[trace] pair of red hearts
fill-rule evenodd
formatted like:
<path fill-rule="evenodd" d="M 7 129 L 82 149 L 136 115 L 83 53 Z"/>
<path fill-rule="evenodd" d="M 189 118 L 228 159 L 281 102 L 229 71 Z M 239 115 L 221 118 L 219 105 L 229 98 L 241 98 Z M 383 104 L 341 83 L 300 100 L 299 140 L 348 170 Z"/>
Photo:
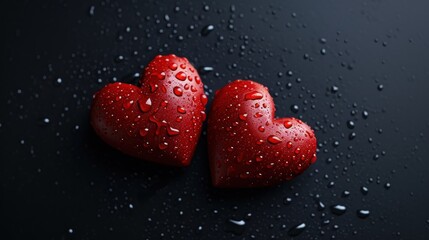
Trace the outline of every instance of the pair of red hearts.
<path fill-rule="evenodd" d="M 111 146 L 131 156 L 167 165 L 182 166 L 189 166 L 199 138 L 203 122 L 206 118 L 205 107 L 208 101 L 203 89 L 203 84 L 197 72 L 187 59 L 172 55 L 158 56 L 146 67 L 139 87 L 130 84 L 118 83 L 109 84 L 95 94 L 91 111 L 91 123 L 97 134 Z M 255 187 L 272 185 L 291 179 L 305 170 L 316 160 L 316 139 L 312 129 L 300 120 L 293 118 L 276 119 L 274 103 L 266 87 L 250 80 L 236 80 L 217 91 L 208 120 L 208 141 L 210 165 L 213 185 L 219 187 Z"/>

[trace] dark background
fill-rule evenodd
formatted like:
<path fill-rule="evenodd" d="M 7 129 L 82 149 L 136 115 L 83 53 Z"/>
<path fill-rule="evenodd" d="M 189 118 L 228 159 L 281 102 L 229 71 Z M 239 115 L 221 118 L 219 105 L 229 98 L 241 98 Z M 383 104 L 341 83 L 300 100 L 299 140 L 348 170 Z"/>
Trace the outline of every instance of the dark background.
<path fill-rule="evenodd" d="M 105 1 L 4 1 L 1 10 L 1 69 L 0 106 L 1 212 L 0 239 L 289 239 L 293 225 L 305 223 L 306 227 L 296 239 L 429 239 L 429 169 L 428 154 L 429 116 L 428 112 L 429 68 L 429 4 L 426 0 L 364 1 L 259 1 L 215 2 Z M 299 116 L 316 130 L 318 141 L 318 161 L 294 180 L 272 188 L 247 190 L 215 190 L 210 184 L 205 131 L 201 138 L 191 166 L 183 169 L 164 167 L 135 160 L 113 150 L 96 137 L 89 124 L 89 108 L 93 93 L 112 81 L 136 82 L 142 69 L 155 55 L 169 53 L 185 56 L 197 67 L 210 66 L 215 70 L 201 75 L 211 100 L 215 90 L 235 79 L 253 79 L 267 86 L 275 99 L 278 116 Z M 346 213 L 340 216 L 334 214 L 329 207 L 335 204 L 346 205 Z M 215 29 L 206 36 L 201 36 L 201 30 L 211 23 Z M 357 210 L 370 210 L 369 218 L 358 218 Z M 245 221 L 242 227 L 229 220 Z M 354 129 L 347 126 L 347 121 L 354 121 Z M 292 104 L 299 107 L 298 113 L 291 110 Z M 352 132 L 357 136 L 353 139 L 348 138 Z"/>

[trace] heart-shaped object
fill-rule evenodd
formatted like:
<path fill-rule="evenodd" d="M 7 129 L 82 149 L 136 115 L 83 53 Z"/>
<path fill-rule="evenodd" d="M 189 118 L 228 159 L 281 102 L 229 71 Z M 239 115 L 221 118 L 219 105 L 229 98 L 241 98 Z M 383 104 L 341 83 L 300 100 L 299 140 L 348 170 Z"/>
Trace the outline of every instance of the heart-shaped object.
<path fill-rule="evenodd" d="M 91 123 L 97 134 L 107 143 L 117 149 L 131 156 L 167 165 L 180 166 L 189 165 L 199 138 L 203 122 L 206 116 L 205 107 L 207 100 L 199 74 L 187 59 L 171 55 L 164 56 L 158 55 L 148 64 L 140 81 L 140 87 L 124 83 L 117 83 L 109 84 L 95 94 L 91 110 Z"/>
<path fill-rule="evenodd" d="M 301 173 L 316 161 L 316 138 L 312 129 L 298 118 L 275 118 L 275 109 L 273 100 L 265 86 L 249 80 L 236 80 L 219 90 L 216 94 L 211 109 L 208 121 L 208 143 L 210 164 L 213 186 L 229 188 L 238 187 L 258 187 L 274 185 L 293 178 Z"/>

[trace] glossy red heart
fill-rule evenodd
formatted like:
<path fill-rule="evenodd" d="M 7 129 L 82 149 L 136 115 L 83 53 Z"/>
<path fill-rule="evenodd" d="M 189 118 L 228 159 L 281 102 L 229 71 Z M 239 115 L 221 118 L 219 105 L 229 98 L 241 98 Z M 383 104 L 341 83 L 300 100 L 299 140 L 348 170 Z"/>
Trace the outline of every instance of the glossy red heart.
<path fill-rule="evenodd" d="M 215 96 L 208 119 L 208 143 L 211 172 L 213 185 L 217 187 L 257 187 L 273 185 L 293 178 L 301 173 L 316 161 L 316 138 L 313 131 L 307 124 L 296 118 L 275 118 L 275 109 L 273 100 L 265 86 L 249 80 L 236 80 L 219 90 Z"/>
<path fill-rule="evenodd" d="M 205 107 L 207 100 L 199 74 L 187 59 L 171 55 L 164 56 L 158 55 L 148 64 L 140 81 L 140 87 L 124 83 L 117 83 L 109 84 L 95 94 L 91 110 L 91 123 L 97 134 L 107 143 L 117 149 L 129 155 L 146 160 L 168 165 L 179 166 L 189 165 L 198 141 L 205 116 Z"/>

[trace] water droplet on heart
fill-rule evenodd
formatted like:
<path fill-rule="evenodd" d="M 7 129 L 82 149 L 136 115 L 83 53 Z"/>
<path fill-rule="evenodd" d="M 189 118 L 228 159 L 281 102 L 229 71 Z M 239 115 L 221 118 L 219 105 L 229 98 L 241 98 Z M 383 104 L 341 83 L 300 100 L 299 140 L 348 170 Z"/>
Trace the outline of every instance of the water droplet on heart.
<path fill-rule="evenodd" d="M 265 127 L 263 126 L 259 126 L 258 129 L 260 132 L 264 132 L 265 131 Z"/>
<path fill-rule="evenodd" d="M 170 127 L 167 128 L 167 131 L 168 135 L 173 136 L 179 135 L 180 133 L 181 132 L 177 129 L 170 126 Z"/>
<path fill-rule="evenodd" d="M 282 142 L 282 141 L 279 137 L 272 135 L 270 135 L 267 139 L 267 141 L 271 143 L 272 144 L 277 144 Z"/>
<path fill-rule="evenodd" d="M 346 211 L 346 207 L 343 205 L 338 204 L 336 205 L 331 206 L 331 212 L 334 214 L 340 216 L 338 215 L 343 215 Z"/>
<path fill-rule="evenodd" d="M 259 112 L 255 113 L 254 116 L 255 118 L 259 118 L 263 116 L 263 114 Z"/>
<path fill-rule="evenodd" d="M 123 106 L 125 109 L 129 109 L 131 107 L 134 102 L 133 100 L 129 101 L 128 101 L 123 104 Z"/>
<path fill-rule="evenodd" d="M 119 95 L 115 97 L 115 100 L 118 101 L 122 99 L 122 96 Z"/>
<path fill-rule="evenodd" d="M 176 116 L 176 122 L 181 122 L 183 118 L 182 116 L 178 116 L 177 118 Z"/>
<path fill-rule="evenodd" d="M 245 95 L 245 100 L 256 100 L 261 99 L 263 98 L 263 94 L 257 91 L 254 91 L 250 92 L 246 94 Z"/>
<path fill-rule="evenodd" d="M 292 148 L 293 145 L 291 141 L 288 141 L 287 144 L 287 148 L 290 148 L 288 149 Z"/>
<path fill-rule="evenodd" d="M 152 83 L 154 82 L 150 82 L 149 84 L 150 86 L 150 90 L 152 93 L 156 91 L 158 88 L 158 84 Z"/>
<path fill-rule="evenodd" d="M 191 90 L 192 92 L 196 92 L 197 90 L 192 84 L 191 86 Z"/>
<path fill-rule="evenodd" d="M 160 106 L 164 108 L 168 106 L 168 102 L 169 101 L 165 100 L 161 102 L 160 105 Z"/>
<path fill-rule="evenodd" d="M 202 121 L 205 121 L 206 117 L 206 115 L 205 111 L 201 111 L 201 115 Z"/>
<path fill-rule="evenodd" d="M 182 96 L 183 94 L 183 90 L 179 87 L 175 86 L 177 87 L 174 87 L 173 91 L 176 96 Z"/>
<path fill-rule="evenodd" d="M 244 172 L 246 173 L 241 173 L 240 176 L 240 178 L 244 179 L 248 178 L 250 173 L 248 172 Z"/>
<path fill-rule="evenodd" d="M 139 100 L 138 99 L 138 104 L 141 111 L 145 113 L 149 111 L 151 109 L 152 103 L 151 99 L 149 98 L 145 99 L 143 98 Z"/>
<path fill-rule="evenodd" d="M 316 162 L 317 158 L 316 154 L 313 154 L 312 159 L 311 157 L 311 162 L 312 164 Z"/>
<path fill-rule="evenodd" d="M 208 99 L 206 95 L 205 94 L 201 94 L 200 98 L 203 105 L 206 105 L 208 101 Z"/>
<path fill-rule="evenodd" d="M 154 74 L 157 78 L 159 80 L 164 80 L 166 75 L 165 72 L 162 72 Z"/>
<path fill-rule="evenodd" d="M 186 64 L 182 63 L 181 65 L 180 63 L 180 68 L 185 69 L 186 69 Z"/>
<path fill-rule="evenodd" d="M 295 154 L 299 154 L 301 150 L 299 147 L 297 147 L 294 152 Z"/>
<path fill-rule="evenodd" d="M 177 79 L 182 81 L 186 80 L 187 76 L 186 73 L 183 72 L 183 71 L 179 71 L 181 72 L 178 72 L 175 76 Z"/>
<path fill-rule="evenodd" d="M 149 129 L 147 128 L 143 128 L 139 130 L 139 135 L 143 137 L 147 135 L 149 131 Z"/>
<path fill-rule="evenodd" d="M 241 120 L 245 121 L 247 119 L 247 115 L 245 112 L 244 114 L 240 114 L 239 117 Z"/>
<path fill-rule="evenodd" d="M 198 84 L 202 83 L 201 82 L 201 80 L 199 76 L 195 76 L 195 82 Z"/>
<path fill-rule="evenodd" d="M 180 114 L 185 114 L 186 113 L 186 109 L 183 107 L 178 106 L 177 108 L 177 112 L 182 113 Z"/>
<path fill-rule="evenodd" d="M 302 233 L 305 229 L 306 228 L 306 224 L 305 223 L 301 223 L 301 224 L 296 225 L 289 229 L 288 231 L 288 235 L 294 237 L 292 236 L 297 236 Z"/>
<path fill-rule="evenodd" d="M 168 143 L 167 142 L 163 142 L 159 144 L 159 148 L 162 150 L 166 149 L 168 147 Z"/>
<path fill-rule="evenodd" d="M 177 70 L 178 66 L 176 63 L 171 63 L 169 66 L 170 69 L 174 71 Z"/>
<path fill-rule="evenodd" d="M 288 129 L 291 127 L 292 127 L 292 122 L 288 120 L 284 122 L 284 126 Z"/>
<path fill-rule="evenodd" d="M 368 217 L 369 217 L 370 213 L 370 212 L 371 211 L 362 209 L 357 211 L 357 216 L 360 218 L 364 219 Z"/>
<path fill-rule="evenodd" d="M 262 156 L 257 156 L 256 158 L 256 162 L 261 162 L 263 160 L 263 156 L 261 155 Z"/>

